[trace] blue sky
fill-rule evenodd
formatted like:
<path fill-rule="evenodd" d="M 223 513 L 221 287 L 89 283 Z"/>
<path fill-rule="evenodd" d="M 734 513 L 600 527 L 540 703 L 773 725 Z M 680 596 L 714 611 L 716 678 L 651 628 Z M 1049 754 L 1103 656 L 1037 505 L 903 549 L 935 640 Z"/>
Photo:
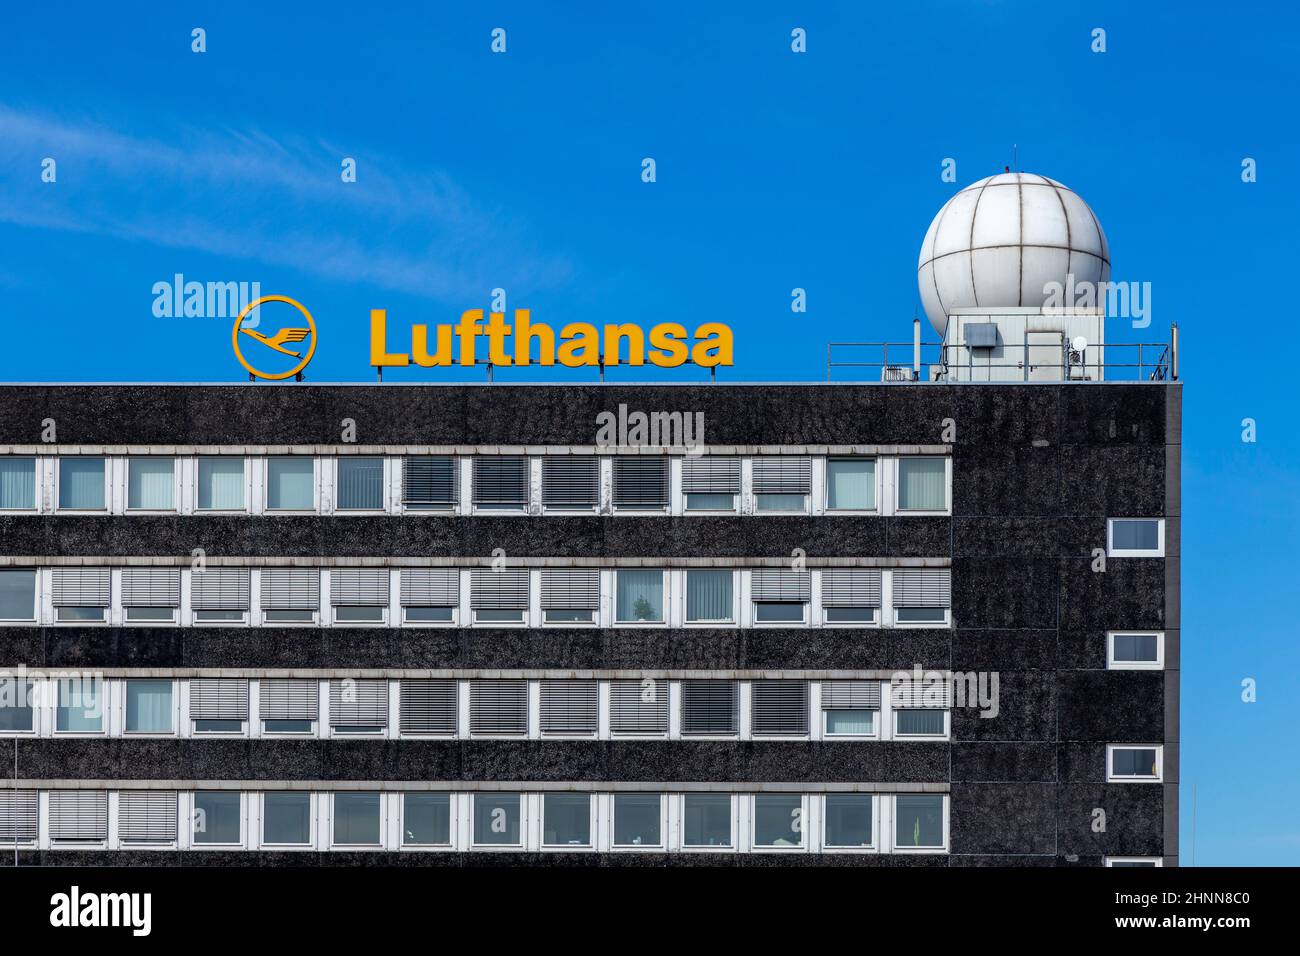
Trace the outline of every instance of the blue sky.
<path fill-rule="evenodd" d="M 957 187 L 1003 169 L 1017 143 L 1020 168 L 1062 180 L 1089 201 L 1109 235 L 1115 279 L 1152 282 L 1153 327 L 1118 337 L 1165 340 L 1170 321 L 1182 327 L 1185 400 L 1183 615 L 1183 861 L 1191 862 L 1192 785 L 1197 784 L 1197 864 L 1300 864 L 1300 747 L 1293 729 L 1300 657 L 1282 600 L 1298 588 L 1293 561 L 1300 462 L 1285 339 L 1248 363 L 1247 337 L 1275 310 L 1264 293 L 1294 266 L 1299 148 L 1292 98 L 1300 15 L 1282 5 L 1001 2 L 716 4 L 482 3 L 469 12 L 428 4 L 318 5 L 305 17 L 258 3 L 7 5 L 0 34 L 0 284 L 7 347 L 0 356 L 0 381 L 238 379 L 226 319 L 154 318 L 152 286 L 178 273 L 203 281 L 252 281 L 305 302 L 321 329 L 311 379 L 367 381 L 368 310 L 386 307 L 393 327 L 453 321 L 464 308 L 485 307 L 494 286 L 541 322 L 728 322 L 736 332 L 736 380 L 822 380 L 827 340 L 907 340 L 916 307 L 915 259 L 929 219 Z M 481 380 L 482 370 L 414 370 L 388 379 Z M 807 29 L 808 53 L 790 53 L 791 28 Z M 489 52 L 492 28 L 507 29 L 507 54 Z M 340 182 L 341 158 L 357 159 L 357 183 Z M 808 313 L 790 312 L 792 288 L 807 289 Z M 1258 680 L 1258 703 L 1240 702 L 1241 680 Z M 191 53 L 190 30 L 207 29 L 207 53 Z M 1090 52 L 1092 28 L 1107 29 L 1107 53 Z M 1242 158 L 1258 161 L 1258 183 L 1241 182 Z M 57 159 L 57 183 L 41 183 L 42 158 Z M 642 158 L 656 159 L 657 183 L 640 182 Z M 1258 421 L 1258 442 L 1240 441 L 1244 417 Z M 940 163 L 955 158 L 958 183 L 941 182 Z"/>

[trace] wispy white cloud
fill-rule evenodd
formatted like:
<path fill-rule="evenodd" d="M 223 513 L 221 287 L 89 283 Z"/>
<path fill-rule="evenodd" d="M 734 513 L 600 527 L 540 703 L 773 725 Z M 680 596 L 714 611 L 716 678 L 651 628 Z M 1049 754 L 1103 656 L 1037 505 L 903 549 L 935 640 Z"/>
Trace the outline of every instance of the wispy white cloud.
<path fill-rule="evenodd" d="M 0 106 L 0 153 L 7 171 L 0 174 L 0 221 L 24 227 L 73 231 L 251 260 L 342 281 L 362 281 L 387 289 L 452 300 L 500 283 L 545 287 L 565 281 L 572 269 L 564 256 L 537 248 L 512 213 L 471 198 L 442 170 L 411 167 L 388 157 L 357 154 L 358 182 L 344 184 L 339 177 L 341 157 L 356 154 L 326 142 L 274 136 L 255 130 L 177 128 L 167 140 L 134 136 L 93 121 L 68 121 Z M 58 183 L 52 187 L 39 182 L 39 160 L 47 155 L 58 162 Z"/>

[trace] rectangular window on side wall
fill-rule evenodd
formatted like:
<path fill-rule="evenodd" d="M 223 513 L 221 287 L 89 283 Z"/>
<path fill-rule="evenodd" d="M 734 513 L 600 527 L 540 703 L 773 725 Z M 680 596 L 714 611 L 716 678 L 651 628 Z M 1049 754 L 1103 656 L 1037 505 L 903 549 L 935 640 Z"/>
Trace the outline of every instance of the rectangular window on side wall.
<path fill-rule="evenodd" d="M 57 695 L 55 729 L 56 733 L 83 734 L 101 734 L 106 728 L 106 710 L 108 703 L 106 689 L 101 679 L 85 676 L 58 679 L 57 684 Z"/>
<path fill-rule="evenodd" d="M 869 794 L 846 793 L 842 794 L 827 794 L 824 799 L 824 830 L 823 845 L 828 848 L 859 849 L 871 848 L 875 845 L 873 795 Z"/>
<path fill-rule="evenodd" d="M 542 462 L 542 505 L 549 510 L 593 511 L 599 505 L 599 460 L 593 456 L 546 456 Z"/>
<path fill-rule="evenodd" d="M 615 680 L 610 681 L 610 730 L 612 735 L 649 736 L 665 736 L 669 729 L 669 681 L 662 678 L 644 678 Z"/>
<path fill-rule="evenodd" d="M 0 791 L 0 845 L 27 845 L 34 844 L 38 837 L 39 793 L 35 790 L 18 790 L 6 788 Z"/>
<path fill-rule="evenodd" d="M 35 710 L 36 698 L 33 681 L 25 678 L 20 678 L 7 674 L 0 674 L 0 733 L 32 733 L 35 729 Z"/>
<path fill-rule="evenodd" d="M 130 457 L 127 463 L 127 509 L 134 510 L 175 511 L 175 459 L 166 457 Z"/>
<path fill-rule="evenodd" d="M 835 625 L 865 625 L 877 623 L 882 600 L 882 572 L 878 569 L 829 569 L 821 572 L 821 599 L 824 623 Z"/>
<path fill-rule="evenodd" d="M 910 678 L 891 684 L 891 702 L 894 714 L 894 736 L 900 738 L 907 737 L 942 738 L 947 736 L 953 699 L 953 685 L 951 681 L 937 677 L 915 680 Z"/>
<path fill-rule="evenodd" d="M 174 682 L 169 679 L 128 679 L 125 683 L 125 713 L 124 728 L 127 733 L 152 734 L 174 734 Z"/>
<path fill-rule="evenodd" d="M 264 619 L 267 624 L 293 623 L 316 623 L 320 604 L 320 571 L 314 568 L 270 568 L 261 570 L 260 587 L 260 600 Z"/>
<path fill-rule="evenodd" d="M 525 736 L 528 731 L 528 682 L 523 680 L 472 680 L 470 684 L 470 731 L 471 735 L 496 736 Z"/>
<path fill-rule="evenodd" d="M 529 604 L 529 572 L 523 569 L 482 570 L 476 569 L 471 572 L 471 607 L 475 624 L 527 624 L 527 612 Z"/>
<path fill-rule="evenodd" d="M 810 572 L 774 569 L 756 569 L 751 574 L 751 598 L 754 608 L 754 620 L 756 624 L 803 624 L 807 622 L 807 610 L 811 597 L 811 576 Z"/>
<path fill-rule="evenodd" d="M 700 679 L 681 681 L 681 733 L 686 736 L 735 736 L 739 729 L 739 690 L 737 681 L 727 680 Z"/>
<path fill-rule="evenodd" d="M 734 512 L 740 492 L 741 476 L 741 463 L 738 457 L 712 456 L 685 457 L 682 462 L 682 481 L 686 512 Z"/>
<path fill-rule="evenodd" d="M 598 729 L 598 682 L 594 680 L 541 680 L 540 685 L 540 731 L 544 736 L 594 736 Z"/>
<path fill-rule="evenodd" d="M 669 470 L 667 457 L 654 456 L 616 456 L 613 460 L 613 504 L 616 509 L 662 511 L 669 506 Z"/>
<path fill-rule="evenodd" d="M 455 508 L 459 500 L 459 476 L 455 458 L 443 456 L 412 456 L 403 459 L 403 505 L 407 511 L 449 511 Z"/>
<path fill-rule="evenodd" d="M 799 456 L 754 457 L 752 464 L 752 488 L 756 509 L 760 512 L 794 512 L 803 513 L 807 511 L 812 488 L 812 461 L 810 457 Z"/>
<path fill-rule="evenodd" d="M 108 793 L 101 790 L 54 790 L 49 793 L 49 836 L 53 842 L 61 844 L 89 844 L 102 843 L 108 839 Z"/>
<path fill-rule="evenodd" d="M 35 610 L 36 572 L 30 569 L 0 569 L 0 621 L 19 622 L 33 622 L 36 618 Z"/>
<path fill-rule="evenodd" d="M 195 732 L 199 734 L 209 733 L 242 734 L 247 730 L 249 715 L 249 683 L 246 679 L 206 678 L 194 678 L 189 681 L 189 714 Z"/>
<path fill-rule="evenodd" d="M 829 458 L 826 463 L 826 506 L 828 511 L 840 511 L 867 512 L 876 510 L 876 460 L 871 458 Z"/>
<path fill-rule="evenodd" d="M 58 508 L 68 510 L 104 510 L 106 506 L 106 486 L 105 459 L 101 457 L 69 457 L 58 459 Z"/>
<path fill-rule="evenodd" d="M 472 835 L 474 844 L 489 847 L 501 847 L 520 846 L 522 842 L 521 817 L 521 795 L 517 793 L 500 793 L 480 792 L 474 794 L 472 800 Z"/>
<path fill-rule="evenodd" d="M 36 492 L 36 459 L 32 457 L 5 457 L 0 457 L 0 510 L 33 510 L 37 507 Z"/>
<path fill-rule="evenodd" d="M 942 512 L 947 511 L 947 459 L 939 457 L 902 457 L 898 461 L 897 507 L 899 511 Z"/>
<path fill-rule="evenodd" d="M 245 459 L 241 457 L 225 456 L 200 456 L 197 462 L 197 508 L 202 511 L 245 511 L 247 506 L 246 498 Z"/>
<path fill-rule="evenodd" d="M 265 679 L 259 683 L 259 705 L 263 731 L 269 734 L 310 734 L 315 731 L 319 713 L 319 688 L 316 681 L 300 679 Z"/>
<path fill-rule="evenodd" d="M 451 679 L 407 679 L 401 681 L 399 693 L 400 732 L 404 735 L 428 735 L 451 736 L 456 733 L 458 720 L 458 681 Z"/>
<path fill-rule="evenodd" d="M 123 845 L 171 845 L 176 843 L 178 834 L 178 800 L 176 791 L 124 790 L 118 794 L 118 838 Z"/>
<path fill-rule="evenodd" d="M 754 737 L 806 737 L 809 733 L 809 683 L 802 680 L 756 680 L 751 683 L 751 732 Z"/>
<path fill-rule="evenodd" d="M 1164 557 L 1164 546 L 1165 523 L 1163 519 L 1153 518 L 1108 518 L 1108 556 L 1117 557 Z"/>
<path fill-rule="evenodd" d="M 660 570 L 629 570 L 621 569 L 616 571 L 615 618 L 618 623 L 646 624 L 664 622 L 664 573 Z"/>
<path fill-rule="evenodd" d="M 388 725 L 389 709 L 389 681 L 382 679 L 344 679 L 330 681 L 330 704 L 329 721 L 331 729 L 335 734 L 382 734 Z"/>
<path fill-rule="evenodd" d="M 483 456 L 472 459 L 472 474 L 473 504 L 475 508 L 486 510 L 519 511 L 526 510 L 529 502 L 529 458 L 522 456 Z"/>
<path fill-rule="evenodd" d="M 693 623 L 729 624 L 735 622 L 734 597 L 734 572 L 729 569 L 687 569 L 686 574 L 686 622 Z"/>
<path fill-rule="evenodd" d="M 899 568 L 892 572 L 892 600 L 895 623 L 902 625 L 920 625 L 945 626 L 949 623 L 950 603 L 950 569 L 935 569 Z"/>
<path fill-rule="evenodd" d="M 803 800 L 800 794 L 758 794 L 753 797 L 753 844 L 756 849 L 797 849 L 805 846 Z"/>
<path fill-rule="evenodd" d="M 336 846 L 359 846 L 376 847 L 382 845 L 382 808 L 381 794 L 374 791 L 341 791 L 332 794 L 332 813 L 333 821 L 332 844 Z"/>
<path fill-rule="evenodd" d="M 1121 745 L 1107 745 L 1108 782 L 1160 782 L 1162 777 L 1163 746 Z"/>
<path fill-rule="evenodd" d="M 659 847 L 663 845 L 662 826 L 662 794 L 634 793 L 614 793 L 613 798 L 613 847 Z"/>
<path fill-rule="evenodd" d="M 240 846 L 243 841 L 243 797 L 241 793 L 232 791 L 195 791 L 193 799 L 193 844 L 197 846 Z"/>
<path fill-rule="evenodd" d="M 402 842 L 404 846 L 449 846 L 451 841 L 451 812 L 450 795 L 446 793 L 406 792 L 402 798 Z"/>
<path fill-rule="evenodd" d="M 547 793 L 543 795 L 542 844 L 548 847 L 571 848 L 588 847 L 592 845 L 591 811 L 592 799 L 589 793 Z"/>
<path fill-rule="evenodd" d="M 60 622 L 101 623 L 106 622 L 111 594 L 109 569 L 55 569 L 51 572 L 52 582 L 52 599 L 56 620 Z"/>
<path fill-rule="evenodd" d="M 544 623 L 551 624 L 595 624 L 599 606 L 600 590 L 600 571 L 593 569 L 543 570 L 541 574 L 541 605 Z"/>
<path fill-rule="evenodd" d="M 191 606 L 196 624 L 245 623 L 250 604 L 250 575 L 247 568 L 208 568 L 204 570 L 194 570 L 190 575 Z"/>
<path fill-rule="evenodd" d="M 732 827 L 732 798 L 730 794 L 720 793 L 686 793 L 683 798 L 683 813 L 682 836 L 683 846 L 687 848 L 727 848 L 733 846 Z"/>
<path fill-rule="evenodd" d="M 944 796 L 936 794 L 900 794 L 895 797 L 895 836 L 894 845 L 896 850 L 942 850 L 946 845 L 944 819 Z"/>
<path fill-rule="evenodd" d="M 338 510 L 358 510 L 379 511 L 384 509 L 384 459 L 380 457 L 362 457 L 342 456 L 337 459 L 337 476 L 336 501 Z"/>
<path fill-rule="evenodd" d="M 879 681 L 859 680 L 831 680 L 821 682 L 821 705 L 824 737 L 872 737 L 877 735 L 879 714 L 881 707 L 881 686 Z"/>
<path fill-rule="evenodd" d="M 268 458 L 267 464 L 266 506 L 268 510 L 299 511 L 315 511 L 315 460 L 308 456 L 283 456 Z"/>
<path fill-rule="evenodd" d="M 262 821 L 263 827 L 262 842 L 267 845 L 286 846 L 309 846 L 312 842 L 312 815 L 311 794 L 303 792 L 268 792 L 263 794 L 262 811 Z"/>
<path fill-rule="evenodd" d="M 386 568 L 337 568 L 330 571 L 330 597 L 335 622 L 341 623 L 383 623 L 386 619 L 390 596 L 389 591 L 390 575 Z"/>
<path fill-rule="evenodd" d="M 456 623 L 460 595 L 459 591 L 460 571 L 455 568 L 413 568 L 401 570 L 400 599 L 404 623 L 426 625 Z"/>
<path fill-rule="evenodd" d="M 1113 669 L 1162 669 L 1164 661 L 1164 634 L 1160 632 L 1113 632 L 1108 635 L 1108 668 Z"/>
<path fill-rule="evenodd" d="M 126 568 L 121 571 L 121 601 L 127 623 L 166 624 L 175 623 L 180 605 L 181 573 L 179 568 Z"/>

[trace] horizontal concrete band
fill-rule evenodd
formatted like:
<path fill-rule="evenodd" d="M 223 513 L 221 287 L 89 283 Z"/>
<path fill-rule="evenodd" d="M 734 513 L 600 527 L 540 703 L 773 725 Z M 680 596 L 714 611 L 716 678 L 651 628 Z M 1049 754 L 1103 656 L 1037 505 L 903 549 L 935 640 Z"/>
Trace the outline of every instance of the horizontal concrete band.
<path fill-rule="evenodd" d="M 789 557 L 514 557 L 506 559 L 504 568 L 705 567 L 764 567 L 789 569 L 793 560 Z M 449 567 L 490 568 L 494 559 L 487 557 L 335 557 L 205 556 L 206 566 L 225 567 Z M 45 567 L 78 566 L 111 566 L 192 567 L 195 559 L 190 556 L 12 556 L 0 556 L 0 566 Z M 804 566 L 816 568 L 854 567 L 912 567 L 935 568 L 950 567 L 953 561 L 947 557 L 809 557 L 803 559 Z"/>
<path fill-rule="evenodd" d="M 0 680 L 10 677 L 31 679 L 79 676 L 142 678 L 170 678 L 319 679 L 531 679 L 552 680 L 575 679 L 653 679 L 657 680 L 710 679 L 758 680 L 767 679 L 832 680 L 891 680 L 901 672 L 910 675 L 912 669 L 814 669 L 769 668 L 761 669 L 558 669 L 521 668 L 517 669 L 468 668 L 439 669 L 419 668 L 385 668 L 167 667 L 91 667 L 10 668 L 0 665 Z M 926 679 L 947 675 L 945 671 L 924 669 Z"/>
<path fill-rule="evenodd" d="M 879 782 L 825 783 L 820 782 L 754 783 L 677 781 L 650 782 L 614 781 L 537 782 L 533 781 L 350 781 L 306 780 L 284 781 L 250 780 L 109 780 L 54 779 L 19 781 L 20 787 L 26 789 L 85 790 L 274 790 L 315 791 L 456 792 L 472 791 L 485 792 L 648 792 L 803 793 L 949 793 L 949 783 Z"/>
<path fill-rule="evenodd" d="M 843 444 L 743 445 L 546 445 L 453 444 L 435 445 L 290 444 L 276 445 L 242 444 L 216 445 L 162 444 L 135 445 L 97 444 L 23 444 L 0 446 L 0 455 L 392 455 L 536 455 L 540 456 L 583 455 L 927 455 L 952 454 L 951 444 Z"/>

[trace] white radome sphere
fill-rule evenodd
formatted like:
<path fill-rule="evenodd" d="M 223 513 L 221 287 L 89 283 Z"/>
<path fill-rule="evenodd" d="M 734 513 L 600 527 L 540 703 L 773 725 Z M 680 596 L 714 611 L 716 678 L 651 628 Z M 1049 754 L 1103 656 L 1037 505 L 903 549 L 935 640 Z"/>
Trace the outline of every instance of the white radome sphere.
<path fill-rule="evenodd" d="M 1059 182 L 1031 173 L 1003 173 L 975 182 L 954 195 L 937 214 L 925 235 L 918 262 L 918 288 L 929 321 L 942 336 L 951 311 L 958 308 L 1041 307 L 1048 297 L 1044 287 L 1053 281 L 1065 286 L 1072 273 L 1075 283 L 1107 281 L 1110 273 L 1109 250 L 1105 235 L 1095 214 L 1077 194 Z"/>

